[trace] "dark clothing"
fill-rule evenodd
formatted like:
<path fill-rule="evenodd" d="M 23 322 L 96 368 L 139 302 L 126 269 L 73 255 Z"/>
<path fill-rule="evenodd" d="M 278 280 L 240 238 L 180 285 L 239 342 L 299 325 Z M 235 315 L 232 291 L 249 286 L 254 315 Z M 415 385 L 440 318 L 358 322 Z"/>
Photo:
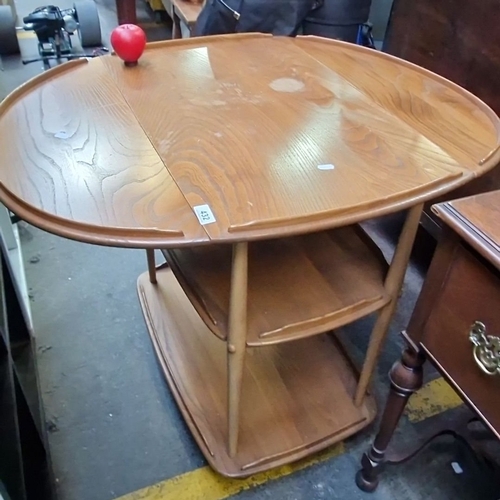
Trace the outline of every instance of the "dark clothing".
<path fill-rule="evenodd" d="M 346 41 L 363 45 L 372 46 L 371 27 L 367 22 L 371 5 L 371 0 L 208 0 L 200 14 L 193 34 L 196 36 L 248 32 L 262 32 L 285 36 L 294 36 L 298 34 L 313 35 L 339 39 Z"/>
<path fill-rule="evenodd" d="M 256 32 L 270 33 L 274 35 L 291 36 L 296 35 L 306 17 L 315 9 L 323 5 L 323 0 L 208 0 L 200 13 L 193 35 L 210 35 L 227 33 Z"/>

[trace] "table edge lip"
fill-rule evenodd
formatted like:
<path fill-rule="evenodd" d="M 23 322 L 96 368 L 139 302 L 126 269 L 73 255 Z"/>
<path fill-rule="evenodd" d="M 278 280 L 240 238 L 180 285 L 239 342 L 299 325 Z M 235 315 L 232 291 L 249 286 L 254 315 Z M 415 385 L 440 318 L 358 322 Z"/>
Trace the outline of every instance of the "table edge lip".
<path fill-rule="evenodd" d="M 384 204 L 384 198 L 377 199 L 375 208 L 366 207 L 341 209 L 317 221 L 307 220 L 307 215 L 289 219 L 282 225 L 270 228 L 251 228 L 232 233 L 226 228 L 219 237 L 210 235 L 207 231 L 196 231 L 196 237 L 183 236 L 182 231 L 162 230 L 146 227 L 132 227 L 102 226 L 58 216 L 28 203 L 16 195 L 0 182 L 0 200 L 5 206 L 24 220 L 42 229 L 57 235 L 75 240 L 99 245 L 136 248 L 171 248 L 197 245 L 259 240 L 290 236 L 334 228 L 393 213 L 430 200 L 463 185 L 479 175 L 482 175 L 500 163 L 500 119 L 486 103 L 462 87 L 433 72 L 393 55 L 341 41 L 323 38 L 309 35 L 296 38 L 325 44 L 344 47 L 352 51 L 369 53 L 374 57 L 381 57 L 426 75 L 454 89 L 476 105 L 489 119 L 497 134 L 497 146 L 478 162 L 479 171 L 462 170 L 462 174 L 452 179 L 443 179 L 438 185 L 434 185 L 402 200 L 401 195 Z M 30 79 L 15 89 L 0 102 L 0 117 L 28 90 L 58 74 L 89 63 L 89 59 L 77 59 L 61 64 Z M 221 39 L 240 39 L 244 38 L 257 39 L 272 38 L 273 35 L 262 33 L 234 33 L 228 34 L 147 43 L 147 50 L 178 46 L 203 45 L 206 41 L 216 42 Z M 274 37 L 285 39 L 290 37 Z M 259 221 L 265 223 L 266 219 Z"/>
<path fill-rule="evenodd" d="M 496 242 L 479 227 L 462 214 L 459 209 L 453 206 L 453 201 L 458 201 L 456 199 L 431 206 L 434 213 L 464 240 L 468 244 L 495 267 L 500 271 L 500 242 Z M 473 198 L 482 195 L 480 194 L 458 199 L 465 200 L 469 198 Z M 498 195 L 500 199 L 500 190 L 498 190 Z"/>
<path fill-rule="evenodd" d="M 61 217 L 39 209 L 25 202 L 12 193 L 0 182 L 0 200 L 6 207 L 25 221 L 41 229 L 66 238 L 87 243 L 109 246 L 129 248 L 176 248 L 209 244 L 235 243 L 241 241 L 253 241 L 300 235 L 345 226 L 408 209 L 415 205 L 431 200 L 471 180 L 472 175 L 463 175 L 454 180 L 443 183 L 432 189 L 405 200 L 396 199 L 391 203 L 371 209 L 362 209 L 346 214 L 341 213 L 313 223 L 305 221 L 298 224 L 289 223 L 285 226 L 273 229 L 253 230 L 213 237 L 200 228 L 195 237 L 188 236 L 179 231 L 136 227 L 100 226 Z M 498 155 L 500 161 L 500 150 Z"/>

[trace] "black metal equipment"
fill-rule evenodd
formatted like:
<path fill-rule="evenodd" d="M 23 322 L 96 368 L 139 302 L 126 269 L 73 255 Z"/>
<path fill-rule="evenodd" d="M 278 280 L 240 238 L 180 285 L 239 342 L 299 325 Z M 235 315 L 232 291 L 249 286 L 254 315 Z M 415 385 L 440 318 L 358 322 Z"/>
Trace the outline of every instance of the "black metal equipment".
<path fill-rule="evenodd" d="M 23 61 L 24 65 L 38 60 L 47 63 L 51 60 L 72 59 L 83 57 L 93 57 L 101 54 L 95 51 L 89 54 L 74 53 L 71 38 L 74 33 L 78 33 L 82 47 L 95 46 L 101 46 L 101 35 L 100 24 L 95 3 L 88 0 L 75 3 L 74 8 L 62 10 L 58 6 L 51 5 L 38 8 L 24 18 L 24 29 L 34 31 L 38 39 L 38 45 L 39 57 Z"/>
<path fill-rule="evenodd" d="M 28 60 L 23 60 L 24 64 L 42 60 L 70 58 L 72 53 L 72 45 L 70 36 L 76 28 L 76 22 L 71 13 L 66 14 L 66 11 L 62 11 L 56 6 L 39 7 L 27 16 L 23 18 L 26 30 L 32 30 L 36 33 L 38 40 L 38 48 L 40 57 Z M 69 26 L 70 29 L 66 29 L 67 20 L 64 18 L 67 17 L 69 23 L 73 22 L 75 26 Z"/>
<path fill-rule="evenodd" d="M 16 30 L 21 29 L 28 31 L 34 31 L 38 40 L 38 48 L 39 56 L 33 59 L 23 60 L 24 64 L 42 60 L 45 67 L 50 67 L 50 60 L 74 59 L 84 57 L 94 57 L 108 51 L 102 45 L 100 23 L 96 5 L 94 0 L 78 0 L 71 9 L 62 9 L 53 5 L 39 7 L 23 18 L 24 26 L 16 29 L 14 16 L 9 6 L 0 6 L 0 55 L 7 55 L 20 53 Z M 82 53 L 73 49 L 72 34 L 77 34 L 82 48 L 93 47 L 99 47 L 90 53 Z"/>

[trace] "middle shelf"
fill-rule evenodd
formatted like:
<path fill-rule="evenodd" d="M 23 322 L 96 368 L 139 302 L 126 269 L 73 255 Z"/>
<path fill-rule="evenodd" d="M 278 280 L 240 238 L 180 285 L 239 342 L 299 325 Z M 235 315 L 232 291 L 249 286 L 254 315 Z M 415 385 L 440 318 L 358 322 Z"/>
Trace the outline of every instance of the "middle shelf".
<path fill-rule="evenodd" d="M 248 318 L 247 345 L 253 347 L 274 344 L 302 338 L 335 329 L 373 312 L 387 304 L 390 298 L 383 288 L 387 264 L 378 248 L 360 226 L 354 225 L 333 230 L 280 239 L 250 242 L 248 262 Z M 231 274 L 232 246 L 227 244 L 162 251 L 181 286 L 198 313 L 210 330 L 222 340 L 227 339 Z"/>

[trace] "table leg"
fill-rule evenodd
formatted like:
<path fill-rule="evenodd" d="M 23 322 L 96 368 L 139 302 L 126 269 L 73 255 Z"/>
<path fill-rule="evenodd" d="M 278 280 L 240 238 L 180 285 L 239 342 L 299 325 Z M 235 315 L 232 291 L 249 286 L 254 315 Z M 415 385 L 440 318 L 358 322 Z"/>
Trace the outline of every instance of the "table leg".
<path fill-rule="evenodd" d="M 173 9 L 172 20 L 173 24 L 172 25 L 172 39 L 178 39 L 182 38 L 182 33 L 181 29 L 180 18 L 175 11 L 175 6 Z"/>
<path fill-rule="evenodd" d="M 361 462 L 362 469 L 356 474 L 356 484 L 361 490 L 369 492 L 374 491 L 378 486 L 380 470 L 385 461 L 385 453 L 410 396 L 422 386 L 423 372 L 422 366 L 425 360 L 424 356 L 420 349 L 410 341 L 410 345 L 404 351 L 401 359 L 392 368 L 389 375 L 391 386 L 390 392 L 383 415 L 380 429 L 369 452 L 363 455 Z"/>
<path fill-rule="evenodd" d="M 125 23 L 137 24 L 137 18 L 135 0 L 116 0 L 116 5 L 118 24 L 127 24 Z"/>
<path fill-rule="evenodd" d="M 146 249 L 148 268 L 149 275 L 149 279 L 152 284 L 157 284 L 155 258 L 154 249 Z"/>
<path fill-rule="evenodd" d="M 241 389 L 246 345 L 247 321 L 247 290 L 248 268 L 248 242 L 234 244 L 233 250 L 229 319 L 229 326 L 227 343 L 228 359 L 228 442 L 229 454 L 232 458 L 236 455 L 238 439 Z"/>
<path fill-rule="evenodd" d="M 385 283 L 385 289 L 390 297 L 390 301 L 379 313 L 370 337 L 370 341 L 357 388 L 355 398 L 355 402 L 356 406 L 361 406 L 364 398 L 374 370 L 379 353 L 384 341 L 395 310 L 413 245 L 419 225 L 421 215 L 423 208 L 423 203 L 410 208 L 390 266 Z"/>

